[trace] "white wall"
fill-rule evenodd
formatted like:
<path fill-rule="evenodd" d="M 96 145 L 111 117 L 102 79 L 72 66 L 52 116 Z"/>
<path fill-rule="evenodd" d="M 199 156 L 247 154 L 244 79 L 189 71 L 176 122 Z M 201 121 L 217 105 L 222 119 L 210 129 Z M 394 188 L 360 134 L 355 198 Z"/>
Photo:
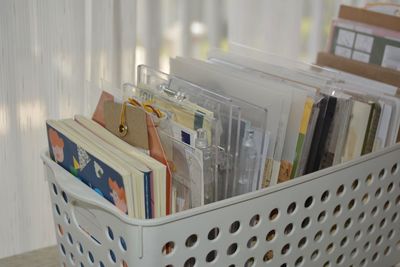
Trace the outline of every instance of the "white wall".
<path fill-rule="evenodd" d="M 0 186 L 0 258 L 30 250 L 51 245 L 55 243 L 49 195 L 43 175 L 41 162 L 39 156 L 40 151 L 46 147 L 45 118 L 69 117 L 76 113 L 83 112 L 84 104 L 82 94 L 85 78 L 95 81 L 102 79 L 118 84 L 121 80 L 133 82 L 135 41 L 135 0 L 119 0 L 115 1 L 101 0 L 92 1 L 70 0 L 1 0 L 0 5 Z"/>

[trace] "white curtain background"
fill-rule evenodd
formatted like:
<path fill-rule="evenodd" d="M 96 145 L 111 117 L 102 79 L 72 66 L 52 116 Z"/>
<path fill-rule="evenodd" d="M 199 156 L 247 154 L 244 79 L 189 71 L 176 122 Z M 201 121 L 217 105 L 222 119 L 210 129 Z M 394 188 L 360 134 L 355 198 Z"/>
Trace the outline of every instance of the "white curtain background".
<path fill-rule="evenodd" d="M 119 85 L 121 81 L 133 81 L 134 71 L 136 10 L 135 1 L 119 0 L 115 1 L 103 0 L 90 1 L 72 0 L 1 0 L 0 5 L 0 182 L 0 258 L 54 244 L 55 240 L 49 195 L 39 154 L 46 146 L 45 119 L 50 118 L 70 117 L 76 113 L 83 113 L 85 104 L 83 91 L 85 79 L 97 83 L 103 79 Z"/>
<path fill-rule="evenodd" d="M 313 61 L 317 51 L 323 49 L 329 30 L 329 22 L 336 15 L 340 3 L 364 5 L 366 0 L 250 0 L 136 0 L 75 0 L 0 0 L 0 184 L 0 258 L 55 244 L 52 208 L 39 154 L 46 146 L 45 119 L 50 118 L 65 118 L 87 110 L 84 88 L 86 79 L 99 86 L 103 80 L 118 86 L 125 81 L 134 82 L 135 65 L 144 63 L 168 72 L 168 57 L 178 55 L 205 58 L 209 47 L 220 47 L 227 50 L 229 41 L 238 42 L 291 58 Z"/>

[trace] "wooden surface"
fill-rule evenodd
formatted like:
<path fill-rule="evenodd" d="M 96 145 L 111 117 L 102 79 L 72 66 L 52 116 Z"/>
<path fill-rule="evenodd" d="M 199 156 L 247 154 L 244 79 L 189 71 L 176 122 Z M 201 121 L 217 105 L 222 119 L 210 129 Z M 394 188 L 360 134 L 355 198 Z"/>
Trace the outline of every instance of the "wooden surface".
<path fill-rule="evenodd" d="M 0 259 L 0 266 L 3 267 L 54 267 L 59 266 L 58 258 L 58 254 L 57 247 L 49 247 L 44 249 L 38 250 L 23 254 L 2 259 Z"/>

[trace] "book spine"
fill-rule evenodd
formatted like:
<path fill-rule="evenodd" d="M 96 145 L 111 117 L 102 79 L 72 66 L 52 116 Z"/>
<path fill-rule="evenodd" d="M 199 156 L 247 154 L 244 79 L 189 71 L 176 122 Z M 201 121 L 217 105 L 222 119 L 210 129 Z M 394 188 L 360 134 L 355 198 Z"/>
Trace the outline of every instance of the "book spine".
<path fill-rule="evenodd" d="M 328 100 L 327 108 L 325 116 L 322 130 L 315 160 L 314 162 L 313 171 L 315 171 L 319 170 L 324 150 L 327 140 L 329 132 L 331 128 L 335 113 L 336 106 L 337 102 L 337 98 L 330 96 Z"/>
<path fill-rule="evenodd" d="M 295 158 L 293 162 L 292 170 L 291 171 L 290 177 L 292 180 L 295 176 L 299 162 L 301 156 L 305 138 L 308 128 L 309 123 L 311 116 L 312 111 L 314 102 L 312 98 L 307 98 L 304 108 L 304 110 L 300 126 L 299 133 L 296 146 L 296 151 Z"/>
<path fill-rule="evenodd" d="M 151 219 L 152 217 L 152 207 L 151 188 L 151 172 L 147 172 L 145 173 L 144 174 L 144 182 L 145 208 L 145 218 L 147 219 Z"/>
<path fill-rule="evenodd" d="M 367 130 L 365 135 L 364 142 L 362 150 L 362 155 L 372 152 L 376 134 L 379 122 L 380 115 L 381 111 L 381 108 L 379 104 L 373 102 L 372 106 L 369 119 L 368 122 Z"/>
<path fill-rule="evenodd" d="M 326 113 L 328 101 L 328 97 L 324 97 L 319 103 L 320 107 L 317 122 L 315 127 L 314 134 L 306 166 L 304 173 L 305 175 L 314 171 L 314 166 L 318 151 L 319 147 L 320 139 L 322 134 L 324 122 L 324 120 Z"/>

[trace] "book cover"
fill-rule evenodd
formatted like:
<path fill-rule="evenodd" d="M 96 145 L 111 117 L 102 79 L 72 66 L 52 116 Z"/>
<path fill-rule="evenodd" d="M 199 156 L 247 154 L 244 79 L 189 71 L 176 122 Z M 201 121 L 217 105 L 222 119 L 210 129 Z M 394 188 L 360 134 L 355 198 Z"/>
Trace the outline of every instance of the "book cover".
<path fill-rule="evenodd" d="M 124 213 L 130 215 L 128 212 L 128 206 L 123 178 L 120 173 L 110 167 L 101 160 L 88 152 L 77 144 L 72 141 L 60 132 L 46 123 L 50 157 L 61 166 L 88 186 L 101 196 L 113 204 Z"/>
<path fill-rule="evenodd" d="M 351 117 L 343 155 L 341 162 L 345 162 L 353 159 L 361 155 L 365 136 L 367 129 L 368 122 L 371 109 L 371 105 L 367 103 L 364 103 L 360 101 L 354 100 L 352 110 L 352 115 Z"/>

